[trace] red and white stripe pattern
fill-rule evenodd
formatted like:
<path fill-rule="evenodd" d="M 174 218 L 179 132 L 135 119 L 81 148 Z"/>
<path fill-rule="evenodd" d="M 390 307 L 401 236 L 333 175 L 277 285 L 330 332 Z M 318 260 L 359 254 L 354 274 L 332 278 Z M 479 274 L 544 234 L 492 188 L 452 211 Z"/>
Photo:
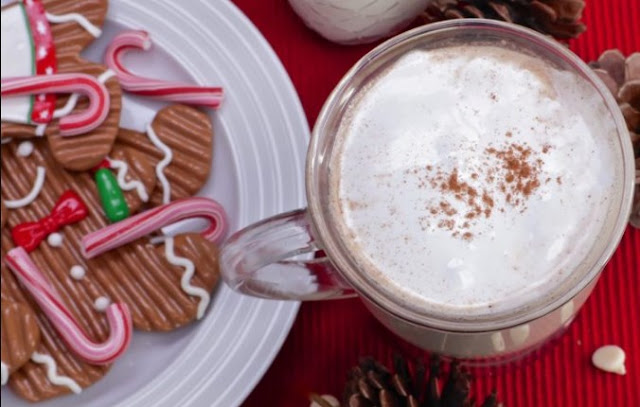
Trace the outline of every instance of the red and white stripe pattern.
<path fill-rule="evenodd" d="M 76 73 L 67 74 L 41 75 L 22 77 L 1 78 L 1 93 L 3 97 L 8 96 L 54 93 L 78 93 L 87 96 L 89 100 L 89 105 L 87 109 L 61 118 L 59 122 L 60 134 L 64 136 L 73 136 L 88 133 L 102 124 L 108 115 L 110 104 L 110 96 L 105 86 L 94 77 L 86 74 Z"/>
<path fill-rule="evenodd" d="M 106 310 L 110 331 L 109 339 L 101 343 L 94 343 L 84 332 L 51 284 L 46 279 L 23 248 L 17 247 L 8 252 L 5 259 L 6 263 L 22 284 L 29 292 L 56 329 L 58 333 L 76 355 L 91 364 L 109 364 L 124 353 L 130 343 L 132 335 L 132 319 L 127 305 L 122 303 L 111 304 Z"/>
<path fill-rule="evenodd" d="M 208 227 L 200 233 L 205 239 L 218 244 L 224 236 L 227 228 L 226 214 L 223 207 L 217 202 L 211 199 L 198 197 L 191 197 L 169 203 L 149 210 L 84 236 L 82 240 L 82 248 L 84 256 L 89 259 L 111 250 L 122 246 L 147 235 L 164 227 L 185 219 L 200 218 L 206 219 L 209 223 Z"/>
<path fill-rule="evenodd" d="M 122 62 L 123 54 L 132 49 L 150 50 L 151 42 L 148 32 L 139 30 L 129 30 L 121 33 L 114 38 L 107 49 L 105 55 L 105 64 L 116 73 L 123 89 L 131 93 L 154 98 L 158 100 L 217 108 L 219 107 L 223 99 L 224 93 L 222 87 L 203 87 L 177 82 L 173 82 L 147 78 L 133 74 L 125 68 Z"/>
<path fill-rule="evenodd" d="M 22 2 L 30 27 L 31 34 L 33 41 L 33 55 L 35 59 L 35 74 L 40 75 L 51 75 L 57 73 L 57 65 L 56 52 L 49 22 L 46 17 L 46 11 L 41 0 L 31 0 Z M 33 95 L 33 107 L 31 115 L 31 122 L 39 124 L 48 123 L 54 113 L 56 102 L 56 96 L 54 93 Z"/>

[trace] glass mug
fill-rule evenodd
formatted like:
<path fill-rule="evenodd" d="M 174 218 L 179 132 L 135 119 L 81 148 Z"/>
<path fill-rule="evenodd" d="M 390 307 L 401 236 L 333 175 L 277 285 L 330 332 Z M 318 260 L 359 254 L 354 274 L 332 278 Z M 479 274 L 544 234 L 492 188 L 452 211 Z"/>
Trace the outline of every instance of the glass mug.
<path fill-rule="evenodd" d="M 374 316 L 391 331 L 408 341 L 424 349 L 458 358 L 485 360 L 505 360 L 517 357 L 537 348 L 568 326 L 591 292 L 604 266 L 612 255 L 624 232 L 630 212 L 634 182 L 634 164 L 631 144 L 626 125 L 616 102 L 605 87 L 586 64 L 560 44 L 528 29 L 496 21 L 475 19 L 450 21 L 419 27 L 388 40 L 363 57 L 343 78 L 327 100 L 314 127 L 306 165 L 306 187 L 308 208 L 282 214 L 247 227 L 230 237 L 221 250 L 221 269 L 224 280 L 233 290 L 263 298 L 297 300 L 335 299 L 358 295 Z M 356 263 L 329 216 L 329 161 L 340 121 L 352 97 L 386 63 L 416 47 L 436 48 L 452 41 L 463 41 L 467 44 L 510 42 L 586 79 L 599 93 L 615 121 L 622 160 L 620 166 L 623 181 L 614 199 L 616 204 L 595 247 L 582 263 L 589 265 L 588 272 L 575 281 L 569 281 L 555 297 L 540 299 L 525 309 L 472 321 L 460 321 L 430 314 L 428 310 L 401 304 L 394 296 L 373 282 Z"/>

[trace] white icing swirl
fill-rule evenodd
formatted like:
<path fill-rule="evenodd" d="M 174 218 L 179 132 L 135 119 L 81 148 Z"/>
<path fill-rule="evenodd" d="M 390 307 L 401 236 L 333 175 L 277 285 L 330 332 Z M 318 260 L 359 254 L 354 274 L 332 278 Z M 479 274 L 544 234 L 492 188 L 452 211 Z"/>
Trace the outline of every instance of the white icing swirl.
<path fill-rule="evenodd" d="M 59 23 L 74 22 L 78 24 L 93 36 L 97 38 L 101 35 L 102 31 L 101 29 L 90 22 L 86 17 L 81 14 L 77 13 L 72 13 L 60 15 L 55 15 L 47 12 L 45 14 L 48 21 L 55 24 Z"/>
<path fill-rule="evenodd" d="M 55 232 L 50 234 L 47 238 L 47 243 L 52 247 L 61 247 L 63 242 L 63 236 L 59 233 Z"/>
<path fill-rule="evenodd" d="M 126 191 L 130 191 L 136 189 L 138 195 L 143 202 L 147 202 L 149 198 L 144 185 L 141 181 L 137 180 L 132 180 L 127 182 L 125 178 L 128 172 L 128 164 L 124 161 L 107 158 L 109 165 L 113 168 L 118 170 L 117 175 L 117 180 L 118 184 L 122 190 Z"/>
<path fill-rule="evenodd" d="M 97 77 L 97 79 L 99 82 L 104 84 L 105 82 L 111 78 L 116 76 L 116 72 L 110 69 L 108 69 L 105 71 Z"/>
<path fill-rule="evenodd" d="M 210 301 L 210 296 L 208 292 L 202 288 L 191 285 L 191 280 L 195 272 L 195 266 L 193 262 L 186 258 L 177 256 L 174 251 L 174 237 L 167 237 L 165 240 L 165 255 L 169 263 L 176 266 L 185 268 L 185 270 L 181 278 L 181 287 L 184 292 L 190 295 L 200 297 L 200 301 L 198 305 L 197 314 L 197 319 L 201 319 Z"/>
<path fill-rule="evenodd" d="M 30 359 L 35 363 L 46 365 L 47 373 L 47 379 L 54 385 L 66 387 L 76 394 L 79 394 L 83 391 L 80 385 L 70 377 L 59 375 L 57 372 L 57 365 L 55 361 L 51 356 L 37 352 L 34 352 Z"/>
<path fill-rule="evenodd" d="M 75 107 L 77 103 L 79 96 L 79 94 L 75 93 L 73 93 L 68 99 L 64 106 L 61 108 L 55 110 L 53 114 L 53 118 L 59 118 L 67 115 L 70 114 Z"/>
<path fill-rule="evenodd" d="M 5 363 L 0 361 L 0 385 L 4 386 L 5 385 L 7 384 L 9 376 L 9 372 L 8 367 Z"/>
<path fill-rule="evenodd" d="M 165 204 L 170 202 L 171 187 L 164 173 L 164 170 L 172 160 L 173 154 L 171 149 L 159 139 L 152 127 L 150 123 L 147 127 L 147 134 L 151 142 L 164 153 L 164 158 L 156 165 L 156 174 L 163 188 L 163 203 Z"/>
<path fill-rule="evenodd" d="M 17 155 L 21 157 L 28 157 L 33 153 L 34 147 L 33 143 L 29 141 L 24 141 L 19 144 L 19 145 L 17 149 Z"/>
<path fill-rule="evenodd" d="M 31 191 L 24 197 L 20 199 L 14 200 L 5 200 L 4 202 L 6 207 L 12 209 L 20 208 L 28 205 L 34 201 L 40 193 L 42 188 L 44 184 L 46 174 L 46 170 L 43 166 L 38 166 L 37 169 L 36 179 L 33 186 Z"/>

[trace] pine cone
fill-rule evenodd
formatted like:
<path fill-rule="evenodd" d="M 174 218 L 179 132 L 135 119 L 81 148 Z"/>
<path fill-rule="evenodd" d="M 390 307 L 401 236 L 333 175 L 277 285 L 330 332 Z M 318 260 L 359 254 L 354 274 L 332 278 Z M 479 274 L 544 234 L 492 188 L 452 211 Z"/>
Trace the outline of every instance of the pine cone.
<path fill-rule="evenodd" d="M 371 358 L 362 359 L 360 364 L 351 370 L 345 389 L 343 400 L 343 407 L 476 407 L 475 401 L 469 399 L 471 384 L 470 375 L 462 370 L 456 362 L 452 363 L 448 377 L 440 392 L 440 374 L 441 360 L 436 357 L 432 358 L 428 376 L 427 370 L 422 362 L 417 362 L 414 366 L 410 367 L 406 360 L 396 355 L 394 359 L 394 372 L 392 373 L 385 367 Z M 481 407 L 498 407 L 497 398 L 495 392 L 486 398 Z"/>
<path fill-rule="evenodd" d="M 444 20 L 463 18 L 485 18 L 499 20 L 522 25 L 559 39 L 577 38 L 580 34 L 586 30 L 586 26 L 580 21 L 585 4 L 585 0 L 432 0 L 423 14 L 423 18 L 427 23 Z"/>
<path fill-rule="evenodd" d="M 608 50 L 603 53 L 598 60 L 590 64 L 610 90 L 618 102 L 626 121 L 634 148 L 636 168 L 636 187 L 632 212 L 630 222 L 635 228 L 640 228 L 640 52 L 636 52 L 625 59 L 624 55 L 618 50 Z"/>

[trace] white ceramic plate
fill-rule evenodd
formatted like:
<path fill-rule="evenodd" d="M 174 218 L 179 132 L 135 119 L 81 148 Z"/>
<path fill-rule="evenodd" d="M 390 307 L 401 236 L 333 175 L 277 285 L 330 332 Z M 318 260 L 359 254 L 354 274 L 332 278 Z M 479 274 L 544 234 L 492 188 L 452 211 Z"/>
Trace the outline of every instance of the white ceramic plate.
<path fill-rule="evenodd" d="M 227 209 L 233 231 L 268 216 L 304 205 L 304 157 L 309 136 L 308 126 L 295 91 L 283 67 L 266 41 L 251 23 L 236 7 L 226 0 L 154 1 L 112 0 L 103 35 L 84 52 L 88 59 L 99 61 L 110 39 L 122 28 L 139 28 L 150 32 L 154 46 L 150 52 L 128 56 L 125 64 L 133 70 L 156 77 L 194 81 L 201 84 L 223 85 L 227 98 L 221 110 L 211 113 L 215 130 L 215 153 L 211 176 L 200 194 L 218 200 Z M 222 285 L 218 290 L 206 317 L 201 321 L 172 333 L 136 333 L 128 353 L 117 361 L 106 377 L 77 396 L 68 396 L 37 404 L 42 407 L 85 406 L 97 407 L 168 406 L 235 406 L 240 404 L 260 379 L 276 355 L 289 331 L 298 309 L 298 303 L 259 300 L 237 294 Z M 142 130 L 161 105 L 127 95 L 122 120 L 123 126 Z M 28 406 L 4 387 L 1 394 L 3 407 Z"/>

